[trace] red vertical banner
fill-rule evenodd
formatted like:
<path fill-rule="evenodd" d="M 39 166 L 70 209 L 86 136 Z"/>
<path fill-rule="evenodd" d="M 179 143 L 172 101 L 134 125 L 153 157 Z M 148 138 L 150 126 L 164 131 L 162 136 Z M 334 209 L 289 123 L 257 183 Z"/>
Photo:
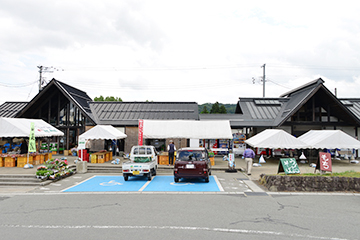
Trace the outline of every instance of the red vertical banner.
<path fill-rule="evenodd" d="M 319 153 L 319 158 L 320 170 L 325 171 L 333 172 L 332 171 L 332 164 L 331 157 L 330 153 L 320 152 Z"/>
<path fill-rule="evenodd" d="M 138 145 L 141 145 L 139 146 L 143 145 L 143 125 L 144 123 L 142 119 L 139 119 L 138 130 Z"/>

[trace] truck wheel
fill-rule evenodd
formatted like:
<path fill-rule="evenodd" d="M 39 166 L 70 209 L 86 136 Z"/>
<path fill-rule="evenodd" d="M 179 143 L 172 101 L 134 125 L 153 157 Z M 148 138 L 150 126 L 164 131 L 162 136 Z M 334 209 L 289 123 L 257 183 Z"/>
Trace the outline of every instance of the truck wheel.
<path fill-rule="evenodd" d="M 156 169 L 155 168 L 151 170 L 153 170 L 153 174 L 152 172 L 153 176 L 156 176 L 157 172 L 156 174 Z"/>
<path fill-rule="evenodd" d="M 179 178 L 175 177 L 174 178 L 174 182 L 177 182 L 175 183 L 179 182 Z"/>
<path fill-rule="evenodd" d="M 151 181 L 152 179 L 152 175 L 150 171 L 148 174 L 148 181 Z"/>
<path fill-rule="evenodd" d="M 212 173 L 210 169 L 209 170 L 209 175 L 212 175 Z"/>
<path fill-rule="evenodd" d="M 128 181 L 128 175 L 124 175 L 124 181 Z"/>
<path fill-rule="evenodd" d="M 206 183 L 210 182 L 209 181 L 209 177 L 206 177 L 205 180 Z"/>

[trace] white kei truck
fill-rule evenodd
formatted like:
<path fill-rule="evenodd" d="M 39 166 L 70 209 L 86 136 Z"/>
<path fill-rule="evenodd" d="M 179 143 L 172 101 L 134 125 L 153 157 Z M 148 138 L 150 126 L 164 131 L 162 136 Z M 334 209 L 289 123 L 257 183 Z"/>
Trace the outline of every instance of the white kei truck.
<path fill-rule="evenodd" d="M 143 146 L 132 146 L 129 157 L 129 161 L 124 161 L 122 164 L 122 169 L 124 180 L 127 181 L 130 176 L 143 176 L 147 177 L 150 182 L 152 177 L 156 175 L 157 165 L 157 152 L 154 146 L 145 145 Z"/>

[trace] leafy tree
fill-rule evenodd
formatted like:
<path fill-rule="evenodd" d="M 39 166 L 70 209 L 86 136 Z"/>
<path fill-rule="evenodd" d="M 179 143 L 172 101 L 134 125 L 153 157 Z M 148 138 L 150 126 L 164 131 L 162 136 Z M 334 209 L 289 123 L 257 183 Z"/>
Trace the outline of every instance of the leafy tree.
<path fill-rule="evenodd" d="M 212 107 L 210 111 L 211 114 L 215 114 L 220 112 L 220 107 L 218 102 L 216 102 L 216 103 L 212 105 Z"/>
<path fill-rule="evenodd" d="M 224 105 L 221 105 L 219 111 L 220 114 L 226 114 L 227 112 L 227 111 Z"/>
<path fill-rule="evenodd" d="M 96 97 L 95 96 L 94 101 L 117 101 L 122 102 L 122 99 L 120 97 L 108 96 L 104 99 L 105 98 L 101 95 L 100 97 Z"/>
<path fill-rule="evenodd" d="M 206 106 L 204 106 L 201 112 L 201 114 L 209 114 L 209 111 L 208 111 Z"/>
<path fill-rule="evenodd" d="M 96 97 L 95 96 L 94 101 L 104 101 L 104 97 L 101 95 L 100 97 Z"/>

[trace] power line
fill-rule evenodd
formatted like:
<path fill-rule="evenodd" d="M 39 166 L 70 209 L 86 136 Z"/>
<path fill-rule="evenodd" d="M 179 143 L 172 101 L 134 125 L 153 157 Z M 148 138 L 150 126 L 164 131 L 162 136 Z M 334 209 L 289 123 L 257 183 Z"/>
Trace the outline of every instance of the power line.
<path fill-rule="evenodd" d="M 32 81 L 34 82 L 30 82 L 21 84 L 16 84 L 12 85 L 7 83 L 0 83 L 0 86 L 5 87 L 14 88 L 18 88 L 25 87 L 35 84 L 33 83 L 37 83 L 37 81 Z"/>

